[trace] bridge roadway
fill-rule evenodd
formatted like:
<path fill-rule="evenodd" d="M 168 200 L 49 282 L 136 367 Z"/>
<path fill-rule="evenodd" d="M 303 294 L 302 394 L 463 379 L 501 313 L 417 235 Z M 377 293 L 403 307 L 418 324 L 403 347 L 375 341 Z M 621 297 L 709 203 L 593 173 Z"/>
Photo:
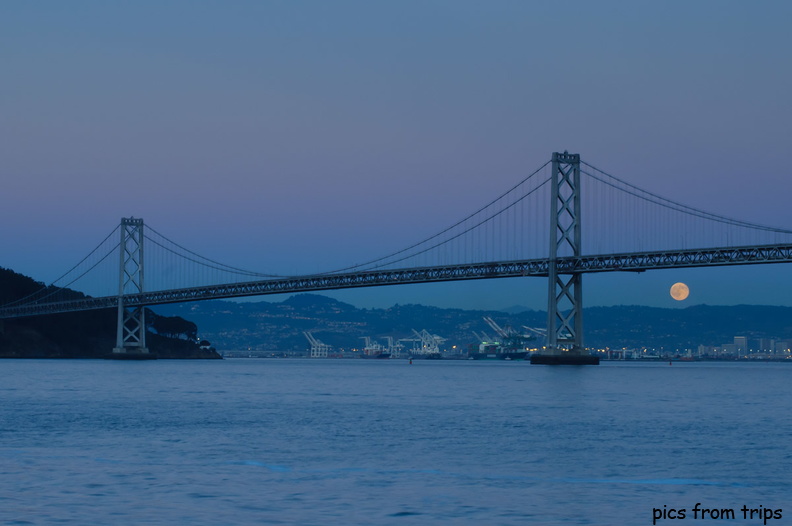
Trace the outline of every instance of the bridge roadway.
<path fill-rule="evenodd" d="M 512 261 L 481 263 L 301 276 L 248 282 L 128 294 L 123 297 L 124 306 L 130 307 L 251 296 L 389 285 L 532 276 L 548 276 L 549 259 L 532 259 Z M 626 271 L 641 272 L 646 270 L 792 262 L 792 244 L 777 244 L 723 248 L 695 249 L 571 257 L 558 257 L 557 262 L 560 274 Z M 118 307 L 118 296 L 92 297 L 57 302 L 38 303 L 0 308 L 0 319 Z"/>

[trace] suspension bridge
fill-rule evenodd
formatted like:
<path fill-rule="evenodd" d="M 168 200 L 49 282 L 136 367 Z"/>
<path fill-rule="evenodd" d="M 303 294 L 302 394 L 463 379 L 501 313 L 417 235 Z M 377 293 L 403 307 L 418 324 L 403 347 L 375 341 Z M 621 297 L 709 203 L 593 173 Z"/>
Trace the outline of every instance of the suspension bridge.
<path fill-rule="evenodd" d="M 203 256 L 176 243 L 137 218 L 125 218 L 92 252 L 49 286 L 0 307 L 0 319 L 108 308 L 118 309 L 116 355 L 146 355 L 144 307 L 167 303 L 388 285 L 519 277 L 546 277 L 548 281 L 547 352 L 536 358 L 541 363 L 593 363 L 583 348 L 582 278 L 585 273 L 607 272 L 792 262 L 792 231 L 713 214 L 645 191 L 580 159 L 579 154 L 558 153 L 511 188 L 465 218 L 421 241 L 377 259 L 309 275 L 288 276 L 240 269 Z"/>

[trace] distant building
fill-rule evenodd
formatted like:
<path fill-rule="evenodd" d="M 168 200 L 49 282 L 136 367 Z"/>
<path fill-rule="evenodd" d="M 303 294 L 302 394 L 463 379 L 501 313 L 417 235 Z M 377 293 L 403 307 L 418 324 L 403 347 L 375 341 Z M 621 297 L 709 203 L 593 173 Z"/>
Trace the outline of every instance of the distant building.
<path fill-rule="evenodd" d="M 759 340 L 758 351 L 763 352 L 773 352 L 775 349 L 776 341 L 773 339 L 763 338 Z"/>
<path fill-rule="evenodd" d="M 736 354 L 743 355 L 747 353 L 748 349 L 748 341 L 747 337 L 741 336 L 735 336 L 734 339 L 733 344 L 736 348 Z"/>
<path fill-rule="evenodd" d="M 738 346 L 735 344 L 723 344 L 721 348 L 724 355 L 735 356 L 739 355 L 738 354 Z"/>

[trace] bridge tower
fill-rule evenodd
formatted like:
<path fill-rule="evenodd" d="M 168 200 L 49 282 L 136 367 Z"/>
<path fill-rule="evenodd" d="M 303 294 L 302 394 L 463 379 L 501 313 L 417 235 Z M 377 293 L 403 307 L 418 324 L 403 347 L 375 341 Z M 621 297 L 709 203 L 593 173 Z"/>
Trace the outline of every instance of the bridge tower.
<path fill-rule="evenodd" d="M 128 218 L 122 218 L 121 225 L 119 282 L 118 305 L 117 341 L 111 357 L 122 359 L 150 359 L 156 356 L 146 348 L 146 335 L 145 312 L 144 307 L 126 307 L 124 303 L 125 294 L 139 293 L 144 291 L 144 275 L 143 254 L 144 224 L 142 219 Z"/>
<path fill-rule="evenodd" d="M 582 255 L 581 246 L 581 195 L 580 158 L 579 154 L 557 153 L 552 154 L 551 195 L 550 248 L 548 270 L 548 303 L 547 352 L 531 356 L 531 363 L 560 364 L 595 364 L 599 362 L 598 358 L 589 356 L 583 347 L 582 292 L 582 273 L 571 271 L 561 272 L 558 266 L 558 257 L 578 257 Z"/>

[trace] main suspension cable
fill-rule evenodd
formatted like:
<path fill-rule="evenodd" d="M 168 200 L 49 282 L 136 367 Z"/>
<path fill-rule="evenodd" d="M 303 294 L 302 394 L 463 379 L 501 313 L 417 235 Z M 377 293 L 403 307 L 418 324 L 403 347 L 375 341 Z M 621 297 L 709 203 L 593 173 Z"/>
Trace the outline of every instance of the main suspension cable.
<path fill-rule="evenodd" d="M 144 233 L 145 238 L 166 250 L 185 259 L 210 268 L 253 277 L 281 278 L 292 277 L 288 276 L 251 271 L 227 265 L 203 256 L 178 244 L 148 225 L 145 227 L 169 243 L 197 258 L 203 261 L 197 260 L 178 253 L 172 249 L 165 246 Z M 203 262 L 211 263 L 211 265 Z"/>
<path fill-rule="evenodd" d="M 514 191 L 533 177 L 548 165 L 552 161 L 547 161 L 529 175 L 499 196 L 469 215 L 441 231 L 419 242 L 413 244 L 405 248 L 387 255 L 362 263 L 330 271 L 322 274 L 334 274 L 367 267 L 376 263 L 392 258 L 435 239 L 467 221 L 496 203 Z M 443 244 L 443 242 L 422 251 L 389 263 L 394 263 L 424 253 L 429 249 L 434 248 Z M 536 188 L 518 200 L 518 202 L 525 198 L 547 182 L 545 181 Z M 388 263 L 370 268 L 380 268 Z M 469 232 L 471 229 L 463 231 L 462 234 Z M 458 238 L 460 234 L 450 239 Z M 514 205 L 512 203 L 507 209 Z"/>
<path fill-rule="evenodd" d="M 399 259 L 387 262 L 370 268 L 370 270 L 380 268 L 384 266 L 402 261 L 425 253 L 433 249 L 450 242 L 475 229 L 484 224 L 488 223 L 493 219 L 500 216 L 505 212 L 513 207 L 540 189 L 552 179 L 549 177 L 529 192 L 525 194 L 501 210 L 487 217 L 474 225 L 459 233 L 443 241 L 437 243 L 418 252 L 407 255 Z"/>
<path fill-rule="evenodd" d="M 16 305 L 35 296 L 43 291 L 52 287 L 67 276 L 97 252 L 112 236 L 118 232 L 120 225 L 112 231 L 86 256 L 66 272 L 49 284 L 28 295 L 1 306 L 6 307 Z M 76 278 L 65 285 L 59 287 L 59 289 L 66 288 L 74 283 L 96 267 L 100 263 L 106 259 L 121 243 L 117 244 L 95 264 Z M 37 301 L 51 296 L 54 292 L 36 300 Z"/>
<path fill-rule="evenodd" d="M 583 170 L 581 172 L 611 187 L 644 200 L 667 208 L 694 216 L 731 225 L 776 233 L 787 234 L 792 234 L 792 230 L 783 229 L 730 218 L 691 207 L 642 189 L 617 177 L 610 174 L 588 163 L 581 161 L 581 163 L 614 180 L 632 189 L 633 191 L 620 187 L 593 174 Z M 647 195 L 653 198 L 655 199 L 650 199 Z"/>

